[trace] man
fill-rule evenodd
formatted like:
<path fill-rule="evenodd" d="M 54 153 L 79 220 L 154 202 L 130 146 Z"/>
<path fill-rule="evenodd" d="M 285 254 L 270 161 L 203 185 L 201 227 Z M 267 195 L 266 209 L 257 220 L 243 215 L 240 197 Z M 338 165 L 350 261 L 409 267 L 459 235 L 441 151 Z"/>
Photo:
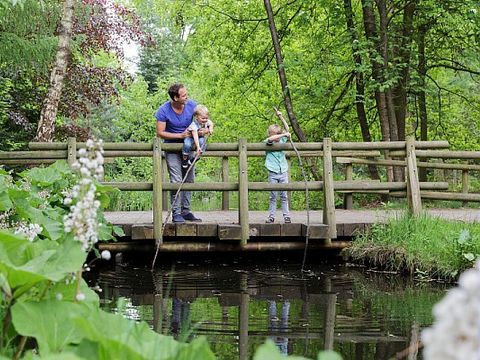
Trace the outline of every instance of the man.
<path fill-rule="evenodd" d="M 196 105 L 195 101 L 188 99 L 188 94 L 184 85 L 179 83 L 172 84 L 168 91 L 171 100 L 166 102 L 156 111 L 155 116 L 157 121 L 156 126 L 157 136 L 163 139 L 167 143 L 183 143 L 184 139 L 192 135 L 187 129 L 192 121 L 194 109 Z M 181 192 L 175 203 L 173 203 L 174 196 L 173 191 L 171 195 L 172 207 L 172 219 L 174 223 L 183 223 L 187 220 L 200 222 L 202 220 L 195 217 L 190 211 L 190 207 L 191 191 Z M 182 172 L 182 156 L 181 151 L 177 152 L 165 152 L 165 156 L 171 183 L 181 183 L 184 175 Z M 193 183 L 195 170 L 193 167 L 186 178 L 186 182 Z M 199 135 L 204 136 L 203 132 L 199 130 Z"/>

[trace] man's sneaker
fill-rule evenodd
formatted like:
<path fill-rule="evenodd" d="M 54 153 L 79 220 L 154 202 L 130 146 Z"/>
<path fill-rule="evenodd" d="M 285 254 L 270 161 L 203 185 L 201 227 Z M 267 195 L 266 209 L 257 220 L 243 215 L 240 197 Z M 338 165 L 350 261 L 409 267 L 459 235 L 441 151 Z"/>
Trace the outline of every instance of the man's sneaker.
<path fill-rule="evenodd" d="M 173 223 L 182 224 L 180 223 L 185 223 L 185 220 L 182 215 L 178 214 L 174 215 L 173 215 L 172 219 Z"/>
<path fill-rule="evenodd" d="M 291 218 L 289 216 L 285 216 L 284 219 L 284 221 L 287 225 L 287 223 L 291 223 Z"/>
<path fill-rule="evenodd" d="M 265 223 L 274 223 L 275 219 L 274 217 L 270 216 L 269 216 L 267 220 L 266 219 Z"/>
<path fill-rule="evenodd" d="M 182 160 L 182 164 L 181 164 L 183 169 L 187 169 L 189 167 L 190 163 L 189 159 L 187 158 Z"/>
<path fill-rule="evenodd" d="M 187 221 L 198 222 L 202 222 L 202 220 L 194 216 L 194 214 L 190 212 L 189 212 L 182 214 L 183 219 Z"/>

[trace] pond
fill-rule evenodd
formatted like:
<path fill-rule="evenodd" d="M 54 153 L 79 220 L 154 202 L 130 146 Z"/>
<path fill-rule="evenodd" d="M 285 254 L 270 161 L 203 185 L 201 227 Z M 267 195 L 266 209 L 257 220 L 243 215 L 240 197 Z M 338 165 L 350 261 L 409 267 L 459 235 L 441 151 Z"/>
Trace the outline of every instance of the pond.
<path fill-rule="evenodd" d="M 267 253 L 256 257 L 236 258 L 220 255 L 210 258 L 198 257 L 172 260 L 170 255 L 160 260 L 154 272 L 149 269 L 150 265 L 137 262 L 93 269 L 88 279 L 91 285 L 99 285 L 103 290 L 100 294 L 102 306 L 107 311 L 118 312 L 131 319 L 146 321 L 154 330 L 186 341 L 200 335 L 206 336 L 218 359 L 250 359 L 256 348 L 268 339 L 273 339 L 282 353 L 300 355 L 314 359 L 321 349 L 332 349 L 342 354 L 344 359 L 387 359 L 400 356 L 410 346 L 418 341 L 422 328 L 432 323 L 432 306 L 443 297 L 450 285 L 414 281 L 401 275 L 377 272 L 346 264 L 335 258 L 308 263 L 302 273 L 299 259 Z M 421 359 L 421 349 L 417 356 L 410 359 Z M 322 260 L 322 253 L 314 256 Z"/>

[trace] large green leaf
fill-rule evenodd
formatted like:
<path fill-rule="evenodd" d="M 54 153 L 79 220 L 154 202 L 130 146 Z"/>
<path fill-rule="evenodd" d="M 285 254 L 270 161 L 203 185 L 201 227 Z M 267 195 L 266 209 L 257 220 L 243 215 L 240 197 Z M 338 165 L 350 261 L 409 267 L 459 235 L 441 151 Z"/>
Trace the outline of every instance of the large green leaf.
<path fill-rule="evenodd" d="M 262 346 L 258 347 L 254 355 L 253 360 L 283 360 L 286 358 L 285 355 L 281 354 L 278 348 L 273 341 L 269 339 Z M 309 359 L 299 356 L 288 356 L 288 359 L 295 360 L 307 360 Z"/>
<path fill-rule="evenodd" d="M 215 355 L 210 348 L 208 343 L 205 337 L 201 337 L 194 340 L 186 346 L 180 349 L 179 353 L 175 359 L 178 360 L 212 360 L 216 359 Z"/>
<path fill-rule="evenodd" d="M 54 167 L 40 168 L 36 168 L 30 169 L 19 174 L 22 177 L 30 179 L 31 183 L 36 185 L 45 186 L 49 186 L 62 179 L 62 174 L 56 169 Z"/>
<path fill-rule="evenodd" d="M 92 358 L 86 357 L 82 357 L 72 352 L 67 352 L 63 351 L 62 353 L 53 353 L 46 355 L 39 356 L 30 352 L 25 356 L 21 359 L 24 360 L 89 360 Z M 1 357 L 0 360 L 2 359 Z"/>
<path fill-rule="evenodd" d="M 7 211 L 12 208 L 13 204 L 7 192 L 8 191 L 0 191 L 0 211 Z"/>
<path fill-rule="evenodd" d="M 0 272 L 4 274 L 8 281 L 12 289 L 20 290 L 20 294 L 18 292 L 13 295 L 18 296 L 32 286 L 42 280 L 59 281 L 69 274 L 80 269 L 86 258 L 86 254 L 81 249 L 80 243 L 73 241 L 69 241 L 59 244 L 53 241 L 47 240 L 39 241 L 32 243 L 20 236 L 12 234 L 6 231 L 0 231 Z"/>
<path fill-rule="evenodd" d="M 18 302 L 12 308 L 12 322 L 17 332 L 24 336 L 29 336 L 35 338 L 39 346 L 40 354 L 47 354 L 53 352 L 61 352 L 68 344 L 75 343 L 79 343 L 83 337 L 81 333 L 73 324 L 71 320 L 72 317 L 86 317 L 90 311 L 86 304 L 51 300 L 36 302 Z"/>
<path fill-rule="evenodd" d="M 187 345 L 176 342 L 172 337 L 158 334 L 152 331 L 144 321 L 139 323 L 124 318 L 120 315 L 107 313 L 97 308 L 96 310 L 91 312 L 89 318 L 81 317 L 76 319 L 77 328 L 82 329 L 84 337 L 91 341 L 99 344 L 97 359 L 149 359 L 175 359 L 178 354 L 179 350 Z"/>

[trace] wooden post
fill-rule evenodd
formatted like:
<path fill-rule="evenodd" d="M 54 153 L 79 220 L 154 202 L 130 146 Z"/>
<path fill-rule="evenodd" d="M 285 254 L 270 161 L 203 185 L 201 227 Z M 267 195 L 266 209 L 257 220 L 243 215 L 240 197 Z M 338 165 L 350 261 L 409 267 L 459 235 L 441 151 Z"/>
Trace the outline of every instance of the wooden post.
<path fill-rule="evenodd" d="M 291 181 L 291 167 L 292 161 L 290 157 L 287 157 L 287 162 L 289 171 L 287 173 L 287 178 L 289 184 Z M 291 203 L 291 198 L 292 192 L 290 191 L 287 192 L 288 205 L 290 212 L 292 208 Z"/>
<path fill-rule="evenodd" d="M 331 239 L 337 238 L 336 223 L 334 193 L 333 167 L 332 156 L 332 142 L 330 138 L 325 138 L 323 141 L 323 175 L 324 185 L 323 189 L 324 197 L 323 223 L 328 226 L 327 233 L 327 244 L 331 244 Z"/>
<path fill-rule="evenodd" d="M 415 140 L 413 136 L 409 136 L 406 140 L 406 145 L 407 179 L 407 194 L 409 205 L 409 210 L 413 216 L 417 216 L 422 212 L 422 208 L 419 179 L 418 178 L 418 173 L 415 150 Z"/>
<path fill-rule="evenodd" d="M 462 193 L 466 193 L 465 194 L 469 192 L 469 177 L 468 170 L 462 170 Z M 463 206 L 466 206 L 468 202 L 467 201 L 463 201 Z"/>
<path fill-rule="evenodd" d="M 162 157 L 161 178 L 164 183 L 168 182 L 169 180 L 168 176 L 169 178 L 168 169 L 166 163 L 166 158 Z M 161 193 L 162 199 L 162 206 L 164 211 L 168 211 L 170 208 L 171 204 L 169 198 L 169 192 L 165 191 Z"/>
<path fill-rule="evenodd" d="M 243 139 L 239 139 L 239 196 L 238 194 L 239 202 L 239 221 L 241 228 L 241 244 L 242 246 L 246 245 L 249 237 L 249 225 L 248 202 L 248 192 L 247 151 L 247 144 L 246 139 L 242 138 Z"/>
<path fill-rule="evenodd" d="M 353 208 L 353 195 L 350 191 L 350 193 L 344 193 L 344 209 L 345 209 L 349 210 Z M 345 180 L 348 181 L 352 181 L 353 179 L 353 164 L 351 163 L 347 163 L 345 169 Z"/>
<path fill-rule="evenodd" d="M 229 181 L 229 176 L 228 169 L 229 171 L 228 164 L 228 157 L 224 156 L 226 157 L 222 157 L 222 181 L 225 183 Z M 222 194 L 222 210 L 226 211 L 229 210 L 229 194 L 231 194 L 227 191 L 223 191 Z"/>
<path fill-rule="evenodd" d="M 76 161 L 76 151 L 77 153 L 76 138 L 74 137 L 69 137 L 67 143 L 67 150 L 68 148 L 67 155 L 67 161 L 70 166 L 72 166 Z"/>
<path fill-rule="evenodd" d="M 162 229 L 163 225 L 162 212 L 163 207 L 162 204 L 162 168 L 161 145 L 161 139 L 157 137 L 154 141 L 153 150 L 153 215 L 154 237 L 157 245 L 162 244 L 163 242 L 163 238 Z"/>

